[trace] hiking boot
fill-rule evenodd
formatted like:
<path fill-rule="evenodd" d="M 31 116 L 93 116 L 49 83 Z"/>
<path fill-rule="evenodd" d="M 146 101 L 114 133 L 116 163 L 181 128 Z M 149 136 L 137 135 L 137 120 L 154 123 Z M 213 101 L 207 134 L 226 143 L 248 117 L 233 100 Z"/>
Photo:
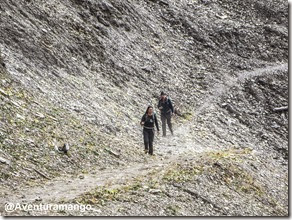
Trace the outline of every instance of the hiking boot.
<path fill-rule="evenodd" d="M 146 155 L 148 152 L 148 150 L 145 149 L 144 152 Z"/>

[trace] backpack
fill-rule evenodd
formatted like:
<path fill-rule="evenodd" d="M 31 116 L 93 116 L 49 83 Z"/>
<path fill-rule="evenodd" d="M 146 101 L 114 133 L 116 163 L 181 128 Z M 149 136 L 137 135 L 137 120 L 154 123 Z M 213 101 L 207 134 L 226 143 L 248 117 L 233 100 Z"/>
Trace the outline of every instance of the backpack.
<path fill-rule="evenodd" d="M 153 112 L 152 117 L 153 123 L 155 120 L 155 113 Z M 147 120 L 149 116 L 148 115 L 147 113 L 146 115 L 146 120 Z M 151 120 L 151 119 L 150 118 L 150 120 Z"/>

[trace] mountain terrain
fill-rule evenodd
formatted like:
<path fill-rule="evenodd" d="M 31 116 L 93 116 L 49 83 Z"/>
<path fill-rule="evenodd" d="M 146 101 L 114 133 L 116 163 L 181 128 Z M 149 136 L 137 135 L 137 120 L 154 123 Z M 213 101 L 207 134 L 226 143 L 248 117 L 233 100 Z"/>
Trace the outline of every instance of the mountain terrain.
<path fill-rule="evenodd" d="M 171 215 L 196 216 L 288 216 L 288 5 L 286 1 L 258 0 L 237 1 L 225 0 L 62 0 L 58 1 L 30 0 L 2 0 L 0 7 L 0 166 L 1 170 L 0 211 L 2 215 L 38 215 L 167 216 Z M 161 134 L 155 136 L 153 157 L 143 153 L 142 129 L 139 123 L 148 105 L 153 105 L 160 120 L 160 113 L 156 108 L 161 90 L 165 91 L 173 102 L 177 113 L 173 118 L 174 135 L 163 138 Z M 83 213 L 74 211 L 46 212 L 19 210 L 9 213 L 3 209 L 6 202 L 21 203 L 89 204 L 94 208 Z M 58 149 L 65 145 L 70 146 L 67 155 Z"/>

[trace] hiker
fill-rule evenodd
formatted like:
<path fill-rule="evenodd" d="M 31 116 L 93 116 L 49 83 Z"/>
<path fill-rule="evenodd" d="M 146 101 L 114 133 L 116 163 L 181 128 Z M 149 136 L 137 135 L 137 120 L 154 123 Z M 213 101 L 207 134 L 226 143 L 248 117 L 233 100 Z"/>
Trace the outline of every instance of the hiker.
<path fill-rule="evenodd" d="M 167 122 L 169 129 L 172 135 L 173 135 L 173 131 L 171 122 L 171 118 L 174 112 L 174 109 L 171 101 L 169 97 L 167 97 L 166 93 L 162 92 L 161 91 L 160 99 L 158 105 L 158 109 L 159 109 L 161 113 L 161 117 L 163 134 L 164 138 L 166 135 L 166 122 Z"/>
<path fill-rule="evenodd" d="M 145 153 L 150 153 L 148 154 L 153 155 L 153 149 L 154 131 L 154 122 L 157 129 L 158 135 L 159 133 L 159 128 L 157 119 L 156 115 L 153 111 L 153 107 L 152 106 L 148 106 L 146 112 L 143 116 L 140 123 L 143 128 L 143 135 L 144 139 Z"/>

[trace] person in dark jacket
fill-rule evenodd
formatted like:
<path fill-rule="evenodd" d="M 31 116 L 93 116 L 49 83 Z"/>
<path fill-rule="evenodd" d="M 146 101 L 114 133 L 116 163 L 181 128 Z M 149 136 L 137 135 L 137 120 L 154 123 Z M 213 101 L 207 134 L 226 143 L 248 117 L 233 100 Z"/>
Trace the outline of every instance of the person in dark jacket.
<path fill-rule="evenodd" d="M 154 131 L 154 123 L 157 129 L 157 132 L 159 132 L 159 128 L 157 119 L 156 115 L 153 111 L 153 107 L 152 106 L 148 106 L 148 107 L 145 114 L 143 116 L 140 123 L 143 128 L 143 135 L 144 139 L 145 153 L 150 153 L 148 154 L 153 155 L 153 149 Z"/>
<path fill-rule="evenodd" d="M 159 109 L 161 113 L 161 117 L 163 134 L 164 138 L 166 135 L 166 122 L 167 122 L 169 129 L 172 135 L 173 135 L 173 131 L 172 127 L 171 118 L 174 112 L 174 109 L 171 101 L 164 92 L 161 92 L 160 99 L 158 103 L 158 109 Z"/>

